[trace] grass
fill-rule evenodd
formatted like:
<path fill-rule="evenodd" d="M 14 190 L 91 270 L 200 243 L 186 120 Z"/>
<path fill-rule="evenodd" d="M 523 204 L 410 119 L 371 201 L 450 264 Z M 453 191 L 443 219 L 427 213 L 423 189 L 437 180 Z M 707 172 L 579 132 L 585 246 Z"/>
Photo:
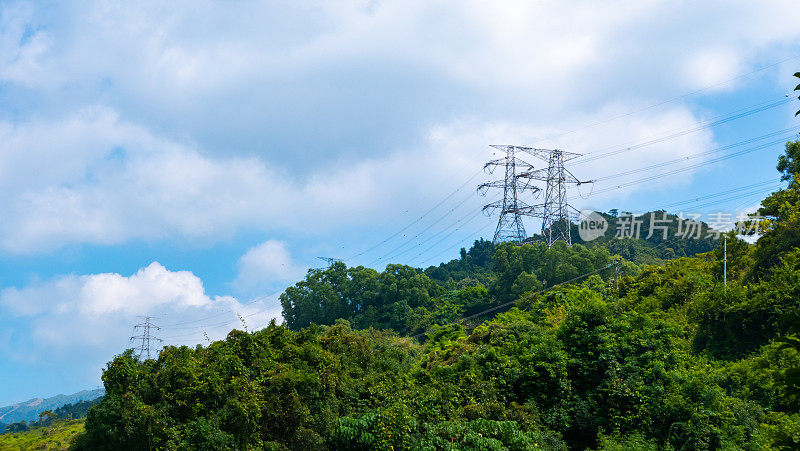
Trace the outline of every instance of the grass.
<path fill-rule="evenodd" d="M 32 429 L 25 432 L 0 434 L 0 450 L 67 450 L 75 437 L 84 430 L 84 419 L 79 420 L 69 420 L 56 422 L 52 426 Z"/>

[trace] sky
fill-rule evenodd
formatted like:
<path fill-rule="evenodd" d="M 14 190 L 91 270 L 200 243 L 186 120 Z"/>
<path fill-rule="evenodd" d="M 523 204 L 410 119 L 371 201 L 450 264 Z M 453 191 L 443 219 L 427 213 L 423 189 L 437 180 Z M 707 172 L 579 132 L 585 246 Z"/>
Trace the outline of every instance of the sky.
<path fill-rule="evenodd" d="M 671 212 L 751 212 L 765 195 L 779 186 L 775 163 L 785 143 L 800 131 L 792 74 L 800 69 L 800 1 L 518 1 L 146 1 L 0 2 L 0 381 L 0 405 L 97 387 L 104 364 L 128 347 L 140 315 L 151 315 L 165 344 L 193 345 L 224 337 L 232 327 L 257 329 L 282 316 L 278 296 L 311 268 L 325 266 L 319 255 L 379 269 L 392 262 L 424 267 L 453 258 L 479 236 L 491 239 L 498 216 L 482 216 L 480 206 L 496 199 L 497 191 L 480 198 L 474 188 L 499 176 L 481 171 L 484 163 L 499 156 L 490 144 L 516 144 L 588 154 L 567 166 L 579 179 L 597 181 L 569 189 L 570 202 L 579 209 L 648 211 L 668 205 Z M 525 224 L 530 235 L 542 225 L 530 217 Z"/>

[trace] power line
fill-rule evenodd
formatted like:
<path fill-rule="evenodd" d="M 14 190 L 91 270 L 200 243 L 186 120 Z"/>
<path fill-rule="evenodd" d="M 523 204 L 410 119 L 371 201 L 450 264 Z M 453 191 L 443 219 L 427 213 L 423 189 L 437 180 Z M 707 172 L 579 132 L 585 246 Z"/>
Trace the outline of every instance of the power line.
<path fill-rule="evenodd" d="M 574 163 L 576 165 L 588 163 L 600 159 L 649 146 L 687 135 L 699 131 L 707 129 L 738 119 L 742 118 L 786 104 L 793 99 L 784 99 L 720 119 L 706 124 L 683 130 L 636 144 L 631 146 L 623 147 L 607 152 L 597 154 L 593 152 L 585 154 L 586 157 Z"/>
<path fill-rule="evenodd" d="M 701 199 L 706 199 L 722 195 L 749 188 L 762 187 L 771 181 L 763 181 L 757 183 L 743 186 L 720 192 L 702 196 L 687 200 L 671 204 L 669 205 L 676 205 Z M 228 321 L 206 326 L 200 326 L 193 328 L 195 332 L 175 336 L 165 337 L 170 339 L 194 336 L 201 330 L 207 330 L 216 329 L 234 324 L 238 321 Z M 445 327 L 460 323 L 466 320 L 481 316 L 508 306 L 516 302 L 515 300 L 491 308 L 475 314 L 464 317 L 456 321 L 446 324 Z M 539 294 L 600 272 L 611 267 L 614 264 L 610 264 L 605 267 L 592 272 L 586 273 L 566 281 L 533 293 Z M 710 205 L 722 203 L 739 198 L 755 194 L 754 192 L 750 192 L 708 203 L 705 205 Z M 481 231 L 487 229 L 485 224 L 455 244 L 459 244 L 473 237 Z M 247 318 L 267 311 L 266 309 L 246 315 L 240 318 Z M 435 258 L 452 248 L 449 247 L 430 257 Z M 413 335 L 412 338 L 417 338 L 428 331 Z M 445 239 L 454 233 L 459 229 L 456 229 L 446 236 Z M 423 253 L 435 248 L 435 245 L 430 247 Z M 418 257 L 423 254 L 418 254 L 414 259 Z M 471 218 L 473 219 L 478 216 L 475 215 Z"/>
<path fill-rule="evenodd" d="M 667 172 L 646 177 L 632 181 L 623 183 L 594 192 L 595 195 L 627 187 L 661 178 L 700 167 L 708 165 L 756 151 L 764 149 L 784 141 L 783 138 L 765 143 L 755 147 L 743 150 L 724 156 L 716 158 L 692 165 L 672 170 Z M 578 196 L 574 196 L 569 199 L 576 199 Z"/>
<path fill-rule="evenodd" d="M 449 230 L 451 230 L 459 224 L 463 222 L 460 226 L 454 229 L 456 232 L 461 227 L 472 222 L 481 212 L 479 211 L 474 211 L 464 216 L 463 216 L 453 223 L 430 236 L 422 241 L 403 251 L 390 257 L 395 259 L 411 251 L 415 250 Z M 426 248 L 425 252 L 436 246 L 440 241 Z M 412 257 L 412 261 L 416 257 Z"/>
<path fill-rule="evenodd" d="M 663 209 L 694 202 L 696 202 L 730 194 L 738 191 L 760 187 L 759 192 L 763 191 L 766 185 L 773 187 L 776 185 L 778 186 L 783 182 L 777 182 L 774 180 L 768 180 L 759 182 L 734 188 L 711 194 L 701 196 L 660 206 L 658 209 Z"/>
<path fill-rule="evenodd" d="M 479 233 L 488 230 L 491 224 L 487 225 L 485 224 L 455 243 L 456 247 L 460 245 L 464 242 L 474 237 Z M 444 253 L 452 249 L 452 247 L 448 246 L 437 253 L 427 258 L 427 261 L 434 260 L 440 256 Z M 415 257 L 416 258 L 422 255 L 422 253 Z M 413 258 L 410 262 L 415 260 Z M 424 259 L 420 262 L 425 261 Z"/>
<path fill-rule="evenodd" d="M 600 180 L 607 180 L 613 177 L 633 174 L 634 173 L 648 169 L 652 169 L 665 166 L 692 159 L 705 155 L 732 148 L 761 140 L 797 128 L 790 128 L 764 135 L 737 143 L 715 149 L 711 151 L 704 152 L 688 157 L 683 157 L 679 159 L 668 161 L 629 171 L 604 177 Z M 753 114 L 764 109 L 773 107 L 785 103 L 785 99 L 779 102 L 770 102 L 759 104 L 758 103 L 757 108 L 743 111 L 744 113 L 737 113 L 742 110 L 738 110 L 736 115 L 727 117 L 721 116 L 724 119 L 702 126 L 707 127 L 748 115 Z M 410 239 L 402 243 L 382 256 L 375 259 L 370 263 L 370 265 L 374 264 L 381 260 L 383 260 L 395 252 L 401 249 L 412 241 L 420 236 L 442 220 L 448 214 L 438 219 L 435 223 L 430 225 Z M 684 130 L 679 133 L 667 136 L 661 136 L 655 140 L 650 140 L 636 147 L 640 147 L 657 142 L 661 142 L 690 132 L 694 129 L 688 131 Z M 483 184 L 482 186 L 486 187 L 499 186 L 501 182 L 493 182 L 495 183 Z M 467 200 L 463 200 L 458 206 L 462 205 Z M 548 226 L 543 224 L 544 228 L 548 231 Z M 401 231 L 401 232 L 409 227 L 414 224 L 411 224 Z M 400 252 L 400 254 L 406 253 L 408 250 Z M 444 202 L 440 202 L 437 206 L 442 204 Z M 447 198 L 452 197 L 452 194 Z M 629 147 L 624 150 L 627 151 Z M 454 207 L 451 211 L 455 210 Z"/>
<path fill-rule="evenodd" d="M 764 195 L 764 189 L 762 189 L 740 194 L 719 200 L 698 205 L 693 206 L 696 208 L 703 208 L 728 202 L 756 195 Z"/>
<path fill-rule="evenodd" d="M 799 127 L 791 127 L 786 129 L 780 130 L 756 137 L 710 150 L 671 160 L 635 169 L 625 171 L 605 176 L 599 177 L 593 181 L 599 182 L 614 178 L 620 177 L 633 174 L 647 170 L 654 169 L 670 165 L 687 161 L 707 155 L 756 142 L 768 138 L 780 135 L 784 135 L 789 132 L 797 130 Z M 795 134 L 793 133 L 789 135 L 782 137 L 781 140 L 789 138 Z"/>
<path fill-rule="evenodd" d="M 750 72 L 738 75 L 732 78 L 719 83 L 714 84 L 662 101 L 650 105 L 646 107 L 635 110 L 606 119 L 602 121 L 580 127 L 564 132 L 546 137 L 533 142 L 532 144 L 549 140 L 579 131 L 601 125 L 612 122 L 615 120 L 630 116 L 692 96 L 746 77 L 770 68 L 775 67 L 783 63 L 800 57 L 800 55 L 795 55 L 754 70 Z"/>
<path fill-rule="evenodd" d="M 210 319 L 216 318 L 229 313 L 236 313 L 230 309 L 225 311 L 203 318 L 192 320 L 176 323 L 164 325 L 162 327 L 171 329 L 175 326 L 180 326 L 209 320 Z M 245 306 L 264 301 L 267 298 L 263 296 L 254 299 L 245 303 L 239 305 L 241 306 Z"/>
<path fill-rule="evenodd" d="M 377 248 L 393 239 L 420 221 L 425 217 L 436 209 L 466 186 L 476 177 L 482 172 L 479 170 L 474 174 L 454 191 L 449 194 L 444 198 L 423 214 L 407 225 L 385 239 L 370 247 L 348 258 L 343 260 L 348 261 L 361 256 Z"/>
<path fill-rule="evenodd" d="M 388 252 L 372 260 L 368 265 L 372 265 L 380 261 L 385 259 L 395 252 L 401 249 L 440 222 L 448 217 L 452 213 L 472 198 L 473 194 L 471 192 L 469 195 L 437 219 L 437 220 L 430 224 L 415 235 L 394 248 Z"/>
<path fill-rule="evenodd" d="M 532 292 L 533 295 L 540 294 L 581 279 L 601 272 L 612 267 L 612 264 L 608 264 L 602 268 L 589 272 L 580 275 L 563 282 L 553 285 L 550 287 Z M 468 316 L 462 317 L 455 321 L 446 324 L 440 327 L 447 327 L 461 323 L 467 320 L 482 316 L 488 313 L 498 310 L 516 303 L 518 300 L 510 301 Z M 426 331 L 413 335 L 409 338 L 417 338 L 428 333 L 428 329 Z"/>
<path fill-rule="evenodd" d="M 623 151 L 634 145 L 642 144 L 643 140 L 659 139 L 667 137 L 677 133 L 684 133 L 688 130 L 692 130 L 699 126 L 706 126 L 711 123 L 720 120 L 728 121 L 733 115 L 738 119 L 740 114 L 749 115 L 772 108 L 776 107 L 787 100 L 785 95 L 780 97 L 773 97 L 768 100 L 742 107 L 704 119 L 694 124 L 678 127 L 646 137 L 626 142 L 622 144 L 612 145 L 583 154 L 587 157 L 609 150 L 616 150 Z"/>
<path fill-rule="evenodd" d="M 193 332 L 177 335 L 172 336 L 164 337 L 166 339 L 179 338 L 189 336 L 193 336 L 202 331 L 215 329 L 229 325 L 235 324 L 243 319 L 251 317 L 260 314 L 268 312 L 271 309 L 264 309 L 245 315 L 239 316 L 237 320 L 225 321 L 209 325 L 203 325 L 191 327 L 185 330 L 193 330 Z"/>
<path fill-rule="evenodd" d="M 447 239 L 460 230 L 465 226 L 481 215 L 480 209 L 479 211 L 474 212 L 466 222 L 458 227 L 452 230 L 443 237 L 413 257 L 407 262 L 411 263 L 426 253 L 436 248 L 440 244 Z"/>

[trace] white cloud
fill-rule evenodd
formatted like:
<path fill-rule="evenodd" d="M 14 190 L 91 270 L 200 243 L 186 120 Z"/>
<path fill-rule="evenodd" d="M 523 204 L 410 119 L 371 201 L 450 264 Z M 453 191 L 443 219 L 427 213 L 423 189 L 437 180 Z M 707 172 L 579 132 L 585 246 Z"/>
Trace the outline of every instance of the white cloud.
<path fill-rule="evenodd" d="M 386 224 L 401 217 L 386 212 L 386 202 L 411 206 L 444 188 L 441 173 L 482 164 L 490 142 L 525 143 L 730 77 L 797 43 L 800 35 L 793 17 L 800 15 L 799 2 L 678 4 L 664 1 L 559 3 L 413 2 L 302 2 L 182 3 L 144 2 L 133 8 L 126 4 L 92 1 L 59 5 L 8 2 L 0 16 L 0 79 L 14 117 L 0 122 L 0 207 L 5 211 L 0 247 L 11 252 L 43 252 L 70 243 L 118 244 L 137 239 L 225 239 L 245 226 L 268 231 L 291 229 L 306 232 L 343 225 L 379 215 Z M 699 119 L 677 104 L 652 113 L 543 143 L 579 152 L 636 139 Z M 714 139 L 702 132 L 614 164 L 628 168 L 649 161 L 658 151 L 675 158 L 708 146 Z M 590 177 L 611 169 L 599 164 Z"/>
<path fill-rule="evenodd" d="M 0 291 L 0 308 L 7 317 L 26 318 L 6 331 L 12 338 L 4 339 L 3 350 L 16 356 L 23 354 L 32 361 L 57 354 L 62 358 L 98 358 L 106 358 L 130 346 L 127 338 L 134 334 L 133 325 L 140 321 L 139 315 L 155 316 L 155 324 L 166 327 L 154 332 L 154 336 L 166 338 L 168 344 L 201 342 L 205 331 L 213 339 L 221 339 L 230 329 L 242 327 L 236 315 L 243 315 L 251 328 L 263 327 L 272 318 L 280 318 L 280 310 L 274 297 L 266 297 L 243 303 L 230 296 L 210 296 L 206 294 L 201 280 L 190 271 L 170 271 L 156 261 L 129 276 L 112 273 L 58 276 L 50 280 L 35 282 L 21 288 L 11 287 Z"/>
<path fill-rule="evenodd" d="M 401 2 L 360 3 L 268 2 L 219 3 L 207 1 L 188 4 L 81 2 L 57 6 L 14 3 L 2 10 L 0 77 L 14 115 L 0 122 L 0 205 L 5 215 L 0 227 L 0 248 L 10 253 L 46 252 L 72 242 L 112 245 L 138 240 L 172 239 L 211 242 L 228 239 L 241 230 L 322 234 L 369 220 L 376 228 L 403 221 L 457 186 L 485 161 L 491 143 L 539 144 L 584 153 L 698 124 L 702 117 L 678 103 L 544 142 L 540 138 L 612 117 L 752 68 L 798 42 L 800 34 L 792 18 L 800 14 L 798 2 L 678 4 L 664 1 L 567 3 Z M 595 164 L 581 176 L 591 178 L 691 154 L 714 146 L 714 136 L 708 130 Z M 695 171 L 648 185 L 653 190 L 689 181 Z M 483 200 L 466 201 L 464 209 L 477 207 Z"/>
<path fill-rule="evenodd" d="M 40 29 L 31 30 L 30 25 L 35 19 L 35 9 L 32 4 L 20 3 L 7 3 L 0 12 L 0 79 L 28 86 L 36 84 L 37 80 L 32 79 L 31 76 L 43 71 L 42 59 L 47 49 L 51 47 L 52 43 L 47 33 Z"/>
<path fill-rule="evenodd" d="M 731 71 L 744 71 L 785 56 L 800 41 L 794 17 L 800 15 L 800 5 L 794 0 L 761 3 L 744 1 L 680 3 L 660 1 L 624 2 L 478 2 L 383 1 L 365 6 L 362 1 L 316 2 L 140 2 L 135 9 L 122 3 L 88 2 L 8 8 L 30 12 L 3 15 L 10 25 L 0 30 L 8 47 L 5 60 L 21 66 L 5 77 L 10 91 L 25 80 L 18 111 L 75 109 L 100 102 L 109 105 L 130 121 L 151 130 L 166 131 L 170 138 L 187 136 L 209 153 L 258 154 L 300 170 L 337 160 L 343 156 L 384 155 L 396 150 L 390 142 L 412 143 L 429 127 L 475 113 L 487 121 L 537 123 L 568 121 L 578 111 L 593 113 L 611 104 L 659 100 L 732 77 Z M 47 36 L 34 52 L 26 49 L 36 36 Z"/>
<path fill-rule="evenodd" d="M 238 274 L 233 283 L 234 287 L 241 292 L 253 293 L 271 287 L 276 283 L 293 281 L 302 277 L 306 269 L 294 263 L 285 242 L 274 240 L 269 240 L 249 249 L 237 262 Z"/>
<path fill-rule="evenodd" d="M 744 64 L 743 57 L 745 56 L 733 49 L 709 50 L 695 53 L 685 61 L 685 78 L 689 84 L 697 87 L 716 86 L 731 79 L 737 74 L 743 73 Z M 734 87 L 733 83 L 728 85 L 720 85 L 718 89 L 724 89 Z"/>
<path fill-rule="evenodd" d="M 533 126 L 504 121 L 459 120 L 433 127 L 422 146 L 348 164 L 332 165 L 298 179 L 254 157 L 208 157 L 196 146 L 160 138 L 143 128 L 123 121 L 115 111 L 97 106 L 61 121 L 39 121 L 15 125 L 0 123 L 0 136 L 6 144 L 0 160 L 7 169 L 0 178 L 0 205 L 8 213 L 0 228 L 0 246 L 10 252 L 43 252 L 71 243 L 118 244 L 137 239 L 198 239 L 212 242 L 227 238 L 244 228 L 324 234 L 341 227 L 351 227 L 366 221 L 389 224 L 409 218 L 396 210 L 401 206 L 416 212 L 418 204 L 428 204 L 461 184 L 490 157 L 489 143 L 529 143 L 560 130 L 555 124 Z M 580 153 L 601 152 L 613 145 L 639 142 L 647 138 L 698 125 L 700 119 L 684 108 L 674 106 L 646 116 L 632 117 L 604 126 L 602 135 L 591 129 L 549 140 L 547 144 Z M 706 150 L 714 143 L 710 132 L 702 131 L 592 164 L 590 171 L 575 170 L 580 178 L 592 178 Z M 267 253 L 282 250 L 272 242 L 240 262 L 243 274 L 237 284 L 240 289 L 255 280 L 252 271 L 263 270 L 281 277 L 299 272 L 294 265 L 283 274 L 254 262 L 270 258 Z M 623 112 L 623 106 L 610 106 L 599 113 L 576 116 L 567 126 L 579 125 Z M 649 185 L 650 189 L 686 182 L 692 173 Z M 484 200 L 475 196 L 463 206 L 476 208 Z"/>

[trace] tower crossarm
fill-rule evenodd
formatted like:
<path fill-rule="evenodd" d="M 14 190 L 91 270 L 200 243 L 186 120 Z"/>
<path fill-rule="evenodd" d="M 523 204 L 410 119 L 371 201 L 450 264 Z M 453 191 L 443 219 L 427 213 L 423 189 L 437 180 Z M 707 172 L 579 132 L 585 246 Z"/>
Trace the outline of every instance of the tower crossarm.
<path fill-rule="evenodd" d="M 486 212 L 490 212 L 496 209 L 503 209 L 504 207 L 504 203 L 502 199 L 497 201 L 487 204 L 482 207 L 482 211 Z"/>
<path fill-rule="evenodd" d="M 545 161 L 549 161 L 549 160 L 554 153 L 556 153 L 562 156 L 564 162 L 580 157 L 582 154 L 570 152 L 563 151 L 558 149 L 542 149 L 524 146 L 516 146 L 516 151 L 523 152 L 536 157 Z"/>
<path fill-rule="evenodd" d="M 538 205 L 528 206 L 529 205 L 518 207 L 519 214 L 535 217 L 543 217 L 545 211 L 543 203 Z"/>
<path fill-rule="evenodd" d="M 484 183 L 478 186 L 477 190 L 479 194 L 484 195 L 489 188 L 495 188 L 504 189 L 506 185 L 505 181 L 498 180 Z M 529 191 L 536 193 L 540 191 L 540 188 L 530 183 L 526 180 L 522 180 L 517 186 L 516 188 L 518 192 Z M 523 177 L 518 175 L 515 179 L 522 179 Z"/>
<path fill-rule="evenodd" d="M 490 161 L 484 164 L 484 171 L 491 173 L 495 167 L 500 166 L 506 166 L 512 164 L 516 166 L 518 170 L 528 171 L 533 170 L 533 165 L 517 157 L 510 158 L 509 156 L 502 158 Z"/>
<path fill-rule="evenodd" d="M 552 174 L 550 170 L 546 168 L 541 169 L 519 174 L 519 177 L 522 177 L 540 181 L 546 181 L 555 180 L 564 183 L 570 183 L 579 184 L 584 183 L 575 177 L 575 176 L 565 169 L 561 174 Z"/>

